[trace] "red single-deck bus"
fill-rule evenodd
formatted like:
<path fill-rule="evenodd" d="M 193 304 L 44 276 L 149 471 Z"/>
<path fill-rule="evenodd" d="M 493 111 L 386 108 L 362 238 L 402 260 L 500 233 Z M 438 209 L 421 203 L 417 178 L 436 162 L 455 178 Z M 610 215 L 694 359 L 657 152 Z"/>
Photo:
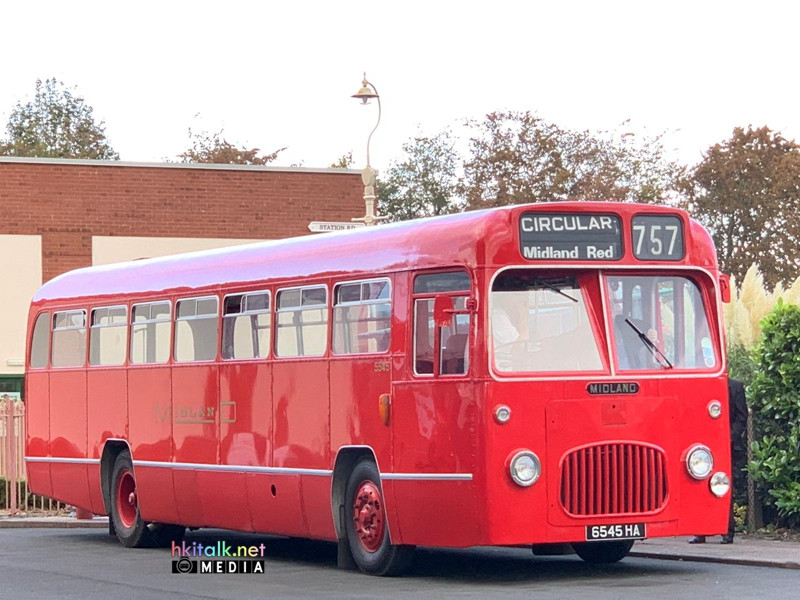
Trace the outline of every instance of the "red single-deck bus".
<path fill-rule="evenodd" d="M 112 529 L 124 546 L 170 543 L 188 527 L 212 527 L 338 541 L 340 561 L 376 575 L 399 572 L 415 546 L 529 545 L 536 553 L 561 552 L 570 545 L 587 562 L 613 562 L 625 557 L 634 540 L 650 537 L 725 533 L 731 499 L 728 410 L 721 304 L 727 290 L 709 234 L 683 211 L 643 204 L 560 203 L 515 206 L 330 234 L 75 270 L 46 283 L 36 294 L 30 311 L 27 368 L 27 467 L 30 490 L 109 517 Z"/>

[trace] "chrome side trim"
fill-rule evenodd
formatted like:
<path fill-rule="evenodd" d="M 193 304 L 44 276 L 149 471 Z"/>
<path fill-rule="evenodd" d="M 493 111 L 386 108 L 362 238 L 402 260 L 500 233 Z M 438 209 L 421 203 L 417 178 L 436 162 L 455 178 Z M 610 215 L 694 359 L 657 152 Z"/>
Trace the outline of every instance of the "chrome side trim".
<path fill-rule="evenodd" d="M 382 480 L 414 480 L 421 481 L 425 480 L 448 481 L 471 481 L 474 476 L 470 473 L 385 473 L 380 476 Z"/>
<path fill-rule="evenodd" d="M 299 475 L 329 477 L 333 474 L 333 470 L 321 469 L 253 466 L 237 465 L 219 465 L 199 463 L 188 463 L 157 461 L 133 460 L 133 467 L 168 468 L 179 470 L 191 470 L 225 472 L 237 472 L 258 473 L 280 475 Z M 450 481 L 470 481 L 474 478 L 472 473 L 384 473 L 380 476 L 382 480 Z M 99 464 L 102 459 L 92 459 L 57 457 L 24 457 L 27 462 L 36 462 L 78 464 Z"/>
<path fill-rule="evenodd" d="M 76 458 L 58 457 L 29 457 L 27 456 L 23 459 L 27 462 L 63 463 L 70 464 L 100 464 L 101 459 Z"/>
<path fill-rule="evenodd" d="M 158 468 L 170 468 L 178 470 L 194 470 L 228 472 L 245 472 L 288 475 L 331 476 L 333 472 L 332 470 L 297 468 L 269 467 L 237 465 L 222 465 L 198 463 L 187 463 L 133 460 L 134 466 Z"/>

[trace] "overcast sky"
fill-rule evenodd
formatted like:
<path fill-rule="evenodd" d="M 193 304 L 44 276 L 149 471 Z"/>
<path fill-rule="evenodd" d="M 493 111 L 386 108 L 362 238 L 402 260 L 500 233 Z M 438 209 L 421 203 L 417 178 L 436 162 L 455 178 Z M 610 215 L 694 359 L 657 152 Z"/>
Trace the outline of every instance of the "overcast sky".
<path fill-rule="evenodd" d="M 449 126 L 458 134 L 463 120 L 497 110 L 528 110 L 563 127 L 582 129 L 616 129 L 628 118 L 626 130 L 652 135 L 668 131 L 667 144 L 684 163 L 697 163 L 706 147 L 729 138 L 734 126 L 764 125 L 800 140 L 800 3 L 785 1 L 549 1 L 334 1 L 184 2 L 175 0 L 35 2 L 1 2 L 3 60 L 0 69 L 0 127 L 5 124 L 16 101 L 31 99 L 36 78 L 55 77 L 76 88 L 105 123 L 110 143 L 126 161 L 158 161 L 174 157 L 189 146 L 187 129 L 223 131 L 228 140 L 269 152 L 287 145 L 275 164 L 325 167 L 350 150 L 359 169 L 365 162 L 366 139 L 377 118 L 377 105 L 363 107 L 349 96 L 358 90 L 364 70 L 382 97 L 383 118 L 371 145 L 372 165 L 384 170 L 401 152 L 401 144 L 419 130 L 431 135 Z"/>

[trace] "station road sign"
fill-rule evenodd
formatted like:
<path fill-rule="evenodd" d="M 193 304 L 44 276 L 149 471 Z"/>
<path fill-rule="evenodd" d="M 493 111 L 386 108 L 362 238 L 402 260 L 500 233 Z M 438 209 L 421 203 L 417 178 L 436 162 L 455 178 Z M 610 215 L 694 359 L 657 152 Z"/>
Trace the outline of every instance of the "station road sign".
<path fill-rule="evenodd" d="M 366 227 L 364 223 L 354 222 L 320 222 L 316 221 L 309 223 L 308 228 L 311 232 L 325 232 L 349 230 Z"/>

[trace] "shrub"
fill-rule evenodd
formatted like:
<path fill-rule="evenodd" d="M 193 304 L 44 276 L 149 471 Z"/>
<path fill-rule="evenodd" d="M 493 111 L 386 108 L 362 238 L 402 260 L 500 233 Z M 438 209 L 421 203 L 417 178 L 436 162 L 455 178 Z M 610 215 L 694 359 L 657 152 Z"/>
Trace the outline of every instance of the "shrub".
<path fill-rule="evenodd" d="M 741 345 L 735 345 L 728 348 L 728 375 L 732 378 L 741 381 L 746 387 L 750 385 L 755 376 L 756 370 L 756 364 L 752 352 Z"/>
<path fill-rule="evenodd" d="M 750 386 L 748 396 L 754 412 L 756 437 L 753 446 L 753 460 L 747 467 L 759 487 L 767 493 L 766 501 L 775 506 L 780 519 L 790 526 L 800 524 L 800 307 L 779 300 L 775 308 L 761 323 L 762 339 L 755 352 L 756 374 Z"/>

